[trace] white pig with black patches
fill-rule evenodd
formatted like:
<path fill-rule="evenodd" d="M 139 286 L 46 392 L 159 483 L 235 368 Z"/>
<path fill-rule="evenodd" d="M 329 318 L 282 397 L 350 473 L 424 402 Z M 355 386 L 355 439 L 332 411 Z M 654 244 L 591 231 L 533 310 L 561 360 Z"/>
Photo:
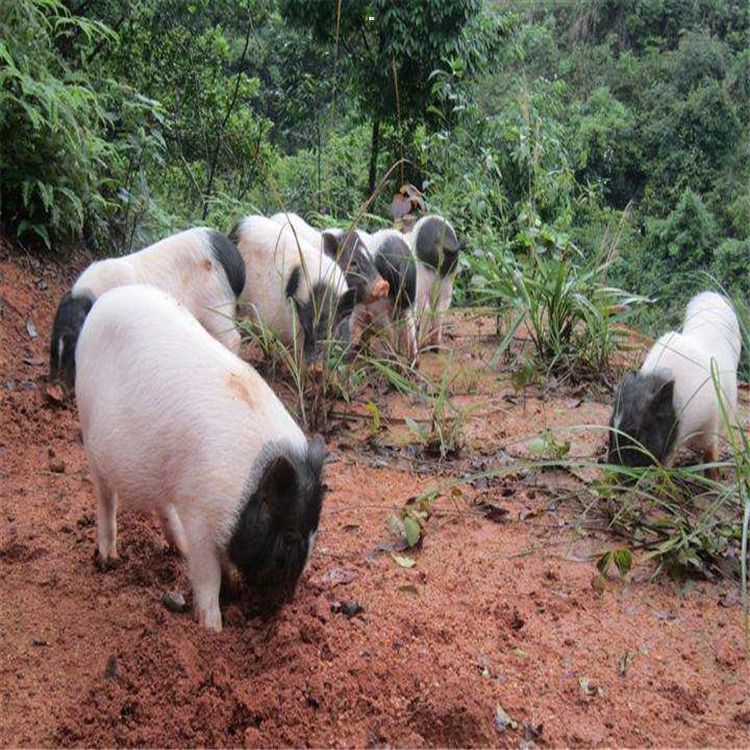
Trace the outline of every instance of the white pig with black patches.
<path fill-rule="evenodd" d="M 342 229 L 331 227 L 320 231 L 314 228 L 298 215 L 294 213 L 277 213 L 270 219 L 283 227 L 290 226 L 296 236 L 335 260 L 344 273 L 349 289 L 355 290 L 355 305 L 367 305 L 386 296 L 388 292 L 388 286 L 375 267 L 368 252 L 357 242 L 341 242 L 345 236 L 353 236 L 367 237 L 367 233 L 359 232 L 351 234 Z"/>
<path fill-rule="evenodd" d="M 246 268 L 246 284 L 240 299 L 241 314 L 253 316 L 270 328 L 287 347 L 301 337 L 305 360 L 308 365 L 318 365 L 324 350 L 324 342 L 333 338 L 347 341 L 348 333 L 345 323 L 352 311 L 356 300 L 356 291 L 349 288 L 343 271 L 332 259 L 294 233 L 289 225 L 280 225 L 270 219 L 260 216 L 247 216 L 237 223 L 230 235 L 236 244 Z"/>
<path fill-rule="evenodd" d="M 342 258 L 356 253 L 369 259 L 375 270 L 383 280 L 385 292 L 355 311 L 353 328 L 356 332 L 371 327 L 385 332 L 394 350 L 414 364 L 418 361 L 418 348 L 415 309 L 417 298 L 417 266 L 411 249 L 399 232 L 392 229 L 385 229 L 372 234 L 357 230 L 335 234 L 324 232 L 324 245 L 328 253 Z"/>
<path fill-rule="evenodd" d="M 458 260 L 462 246 L 457 237 L 455 230 L 447 220 L 440 216 L 432 214 L 421 217 L 404 236 L 411 248 L 417 261 L 416 276 L 416 298 L 415 313 L 418 324 L 420 345 L 442 345 L 445 314 L 451 305 L 455 279 L 458 269 Z"/>
<path fill-rule="evenodd" d="M 649 465 L 652 456 L 661 463 L 670 464 L 679 448 L 684 445 L 700 452 L 707 463 L 715 462 L 719 456 L 719 439 L 725 430 L 724 411 L 732 423 L 736 419 L 737 403 L 737 371 L 741 350 L 741 338 L 737 317 L 729 301 L 721 295 L 713 292 L 703 292 L 693 297 L 688 305 L 681 332 L 670 331 L 659 338 L 649 352 L 638 374 L 628 373 L 618 390 L 610 423 L 609 462 L 631 466 Z M 712 374 L 712 366 L 717 376 L 718 394 Z"/>
<path fill-rule="evenodd" d="M 228 560 L 257 585 L 266 603 L 278 605 L 291 596 L 307 561 L 318 525 L 324 489 L 321 477 L 326 448 L 318 436 L 309 442 L 277 397 L 257 372 L 209 335 L 184 306 L 154 287 L 135 285 L 110 290 L 97 300 L 84 323 L 77 349 L 76 395 L 88 465 L 98 499 L 97 540 L 99 563 L 105 568 L 118 560 L 116 511 L 120 502 L 156 511 L 169 538 L 187 559 L 196 617 L 202 626 L 219 631 L 222 625 L 219 602 L 222 562 Z"/>
<path fill-rule="evenodd" d="M 316 249 L 322 250 L 322 233 L 313 227 L 301 217 L 297 214 L 292 212 L 280 212 L 271 216 L 271 220 L 281 226 L 290 225 L 298 237 L 303 240 Z"/>
<path fill-rule="evenodd" d="M 73 387 L 75 376 L 75 349 L 77 339 L 86 316 L 97 298 L 114 287 L 137 283 L 153 285 L 169 293 L 186 306 L 209 333 L 235 353 L 239 350 L 240 336 L 234 325 L 236 304 L 245 282 L 244 266 L 236 248 L 230 240 L 216 231 L 208 228 L 194 228 L 164 239 L 144 249 L 125 256 L 105 259 L 92 263 L 76 280 L 70 293 L 65 294 L 56 313 L 50 345 L 50 380 L 63 380 L 69 388 Z"/>

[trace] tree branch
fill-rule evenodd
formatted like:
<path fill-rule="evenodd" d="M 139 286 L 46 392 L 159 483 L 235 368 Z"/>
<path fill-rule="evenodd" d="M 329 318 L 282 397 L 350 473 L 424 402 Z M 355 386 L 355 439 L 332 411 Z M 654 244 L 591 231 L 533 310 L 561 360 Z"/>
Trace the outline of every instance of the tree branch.
<path fill-rule="evenodd" d="M 209 174 L 203 200 L 203 210 L 202 217 L 205 221 L 209 211 L 209 207 L 208 202 L 211 194 L 215 172 L 222 141 L 223 132 L 227 124 L 230 117 L 238 96 L 245 61 L 249 45 L 250 38 L 253 28 L 252 21 L 252 17 L 249 17 L 243 52 L 239 62 L 234 91 L 224 118 L 217 132 L 216 143 L 212 160 L 209 166 Z"/>

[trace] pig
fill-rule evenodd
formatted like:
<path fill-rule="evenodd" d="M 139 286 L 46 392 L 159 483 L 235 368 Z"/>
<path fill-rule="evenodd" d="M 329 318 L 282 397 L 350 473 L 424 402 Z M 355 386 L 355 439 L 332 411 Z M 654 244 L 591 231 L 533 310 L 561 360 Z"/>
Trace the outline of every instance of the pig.
<path fill-rule="evenodd" d="M 75 281 L 71 291 L 63 296 L 54 319 L 50 348 L 50 381 L 61 380 L 71 390 L 75 379 L 75 354 L 76 344 L 82 325 L 96 298 L 113 287 L 136 283 L 148 283 L 163 289 L 187 306 L 205 328 L 232 351 L 237 352 L 240 346 L 240 335 L 234 325 L 236 302 L 245 285 L 245 269 L 237 249 L 229 239 L 218 232 L 207 228 L 193 228 L 162 240 L 146 248 L 126 256 L 95 261 Z"/>
<path fill-rule="evenodd" d="M 291 346 L 302 334 L 304 361 L 309 366 L 320 367 L 326 341 L 337 339 L 348 343 L 348 319 L 356 302 L 356 290 L 349 288 L 343 271 L 334 261 L 294 232 L 289 225 L 280 225 L 270 219 L 260 216 L 247 216 L 238 222 L 229 235 L 236 243 L 245 266 L 247 282 L 240 298 L 241 314 L 254 317 L 273 331 L 285 345 Z"/>
<path fill-rule="evenodd" d="M 320 436 L 308 440 L 273 391 L 251 366 L 211 337 L 183 305 L 156 287 L 136 284 L 114 288 L 97 299 L 84 322 L 77 346 L 76 396 L 88 466 L 97 497 L 97 550 L 99 567 L 106 569 L 118 561 L 116 511 L 120 502 L 156 512 L 169 542 L 186 558 L 193 593 L 195 617 L 202 626 L 220 632 L 222 625 L 219 597 L 223 565 L 232 565 L 257 587 L 265 602 L 278 606 L 292 596 L 313 547 L 325 491 L 321 476 L 326 449 Z"/>
<path fill-rule="evenodd" d="M 281 226 L 290 225 L 298 237 L 317 249 L 322 250 L 322 233 L 313 227 L 297 214 L 292 212 L 281 212 L 273 215 L 270 219 Z"/>
<path fill-rule="evenodd" d="M 404 235 L 417 260 L 415 313 L 418 325 L 420 345 L 433 345 L 442 346 L 444 322 L 444 317 L 451 304 L 454 283 L 458 268 L 458 260 L 462 246 L 451 224 L 441 216 L 431 214 L 422 217 Z"/>
<path fill-rule="evenodd" d="M 388 293 L 388 286 L 376 269 L 367 252 L 362 252 L 361 246 L 357 243 L 340 242 L 346 231 L 336 228 L 330 228 L 320 231 L 312 227 L 303 219 L 295 213 L 277 213 L 270 218 L 281 226 L 290 226 L 297 237 L 325 253 L 338 263 L 343 272 L 349 288 L 355 290 L 355 304 L 366 304 L 385 297 Z"/>
<path fill-rule="evenodd" d="M 736 419 L 737 399 L 737 370 L 741 349 L 741 338 L 737 317 L 729 301 L 721 295 L 713 292 L 703 292 L 692 298 L 688 305 L 681 333 L 670 331 L 659 338 L 649 352 L 639 373 L 627 373 L 617 392 L 610 424 L 608 459 L 610 463 L 631 466 L 647 466 L 654 460 L 669 466 L 676 453 L 683 445 L 701 452 L 705 462 L 715 462 L 719 456 L 719 439 L 726 426 L 712 377 L 712 362 L 717 372 L 720 397 L 730 420 Z M 716 472 L 708 469 L 709 476 L 715 476 Z"/>
<path fill-rule="evenodd" d="M 353 325 L 356 331 L 372 326 L 385 331 L 395 351 L 404 356 L 414 365 L 418 359 L 417 332 L 414 312 L 417 284 L 417 269 L 412 252 L 400 233 L 392 229 L 383 229 L 371 235 L 359 229 L 340 233 L 334 237 L 335 241 L 327 245 L 326 252 L 340 256 L 355 252 L 369 258 L 377 271 L 387 285 L 387 295 L 371 301 L 362 309 L 357 311 Z"/>

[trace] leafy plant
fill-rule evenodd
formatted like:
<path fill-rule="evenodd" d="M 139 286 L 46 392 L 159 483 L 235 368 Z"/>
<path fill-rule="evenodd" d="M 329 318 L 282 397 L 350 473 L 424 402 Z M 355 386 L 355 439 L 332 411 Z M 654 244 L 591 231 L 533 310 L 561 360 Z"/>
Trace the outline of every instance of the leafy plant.
<path fill-rule="evenodd" d="M 463 446 L 463 431 L 467 410 L 454 405 L 449 396 L 449 390 L 450 384 L 455 376 L 451 374 L 451 367 L 445 367 L 440 382 L 437 388 L 427 395 L 432 405 L 431 413 L 428 425 L 423 425 L 406 416 L 405 421 L 409 429 L 421 444 L 426 455 L 438 456 L 441 460 L 459 453 Z"/>
<path fill-rule="evenodd" d="M 110 169 L 119 165 L 121 156 L 116 146 L 103 136 L 114 124 L 106 100 L 87 77 L 68 63 L 57 50 L 61 41 L 72 36 L 79 38 L 83 55 L 101 40 L 111 37 L 111 31 L 102 24 L 73 15 L 59 0 L 21 0 L 1 5 L 0 20 L 5 32 L 0 42 L 0 125 L 0 167 L 3 177 L 0 187 L 4 219 L 20 238 L 34 235 L 49 248 L 56 237 L 71 239 L 80 236 L 87 221 L 102 217 L 114 207 L 114 185 Z"/>

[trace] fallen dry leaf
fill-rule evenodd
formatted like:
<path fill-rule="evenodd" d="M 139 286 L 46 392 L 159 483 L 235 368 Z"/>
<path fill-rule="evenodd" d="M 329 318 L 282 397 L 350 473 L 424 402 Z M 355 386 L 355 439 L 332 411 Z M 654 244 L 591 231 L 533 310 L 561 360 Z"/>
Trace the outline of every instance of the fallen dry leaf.
<path fill-rule="evenodd" d="M 312 583 L 316 585 L 321 589 L 325 591 L 331 590 L 340 585 L 348 584 L 355 580 L 358 576 L 358 572 L 351 569 L 333 568 L 328 571 L 318 580 L 312 579 Z"/>

